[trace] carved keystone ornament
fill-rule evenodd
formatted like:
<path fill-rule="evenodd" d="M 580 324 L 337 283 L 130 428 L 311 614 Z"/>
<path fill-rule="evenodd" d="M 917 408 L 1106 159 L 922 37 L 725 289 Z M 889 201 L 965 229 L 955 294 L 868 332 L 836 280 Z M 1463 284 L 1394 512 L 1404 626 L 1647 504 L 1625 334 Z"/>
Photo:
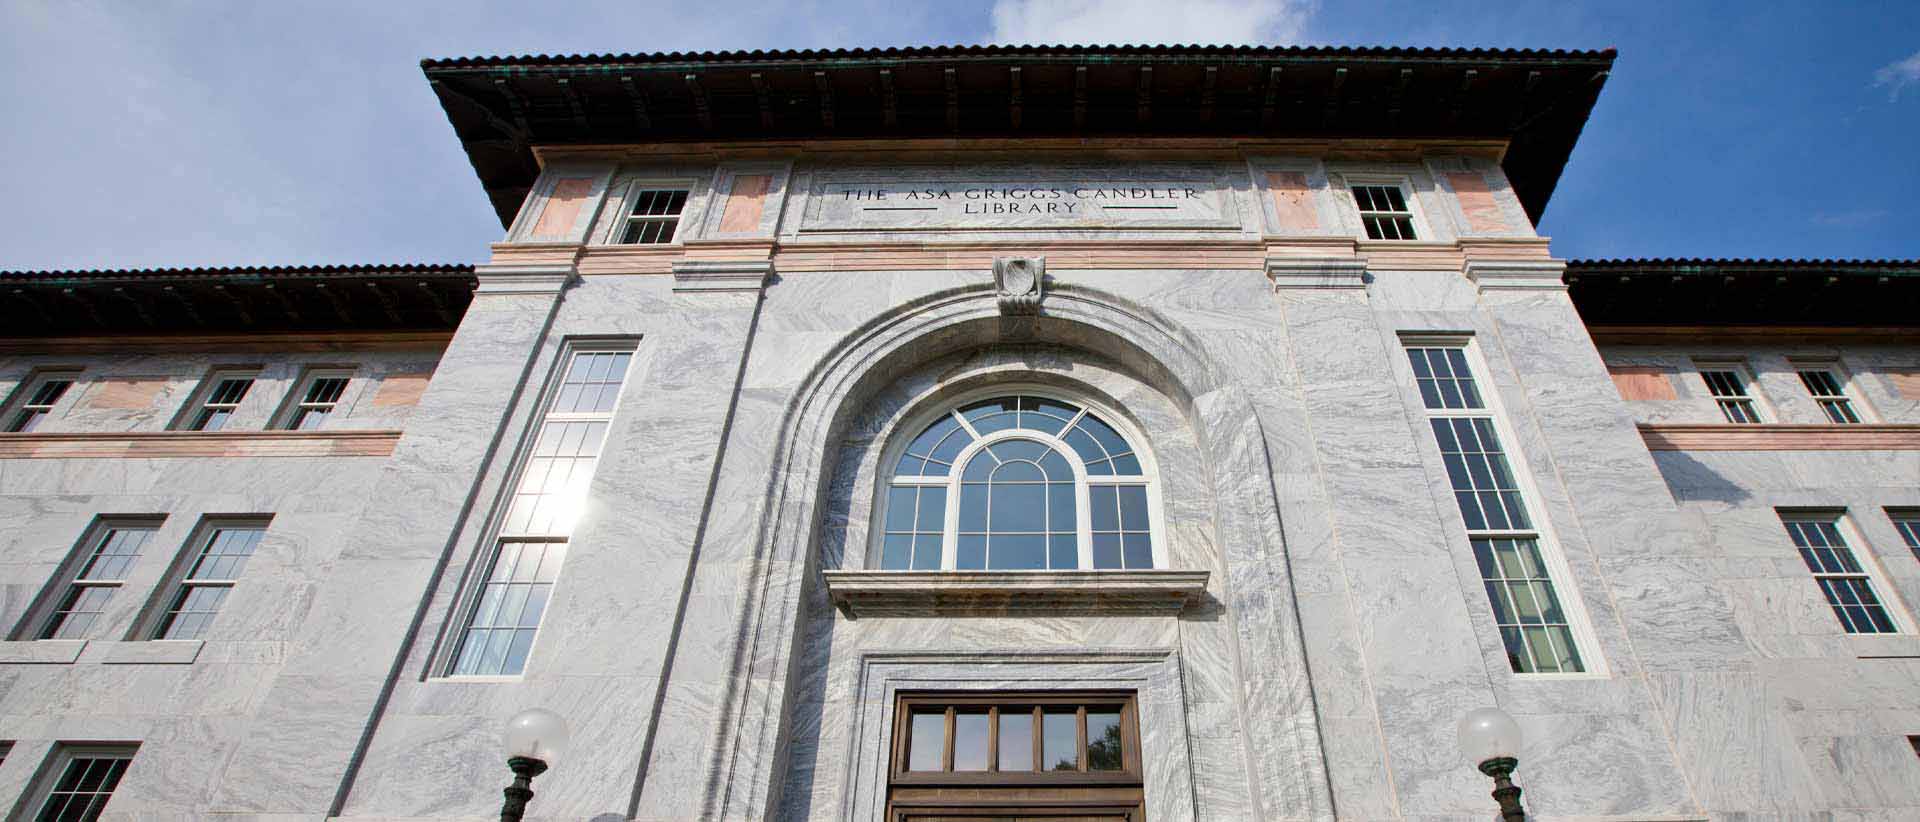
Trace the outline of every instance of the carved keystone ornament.
<path fill-rule="evenodd" d="M 1045 257 L 997 257 L 994 262 L 995 281 L 998 291 L 998 303 L 1001 313 L 1009 315 L 1030 315 L 1038 313 L 1043 294 Z"/>

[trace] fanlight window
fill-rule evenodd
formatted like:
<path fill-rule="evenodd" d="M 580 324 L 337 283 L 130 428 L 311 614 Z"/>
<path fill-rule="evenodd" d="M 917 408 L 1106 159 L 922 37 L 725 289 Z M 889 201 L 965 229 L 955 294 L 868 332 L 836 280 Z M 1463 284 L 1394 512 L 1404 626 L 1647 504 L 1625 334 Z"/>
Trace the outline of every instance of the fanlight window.
<path fill-rule="evenodd" d="M 1007 396 L 963 405 L 936 418 L 913 439 L 896 461 L 881 512 L 880 568 L 898 570 L 1005 570 L 1144 569 L 1156 566 L 1149 504 L 1152 483 L 1143 470 L 1143 458 L 1115 428 L 1085 408 L 1060 400 L 1035 396 Z"/>

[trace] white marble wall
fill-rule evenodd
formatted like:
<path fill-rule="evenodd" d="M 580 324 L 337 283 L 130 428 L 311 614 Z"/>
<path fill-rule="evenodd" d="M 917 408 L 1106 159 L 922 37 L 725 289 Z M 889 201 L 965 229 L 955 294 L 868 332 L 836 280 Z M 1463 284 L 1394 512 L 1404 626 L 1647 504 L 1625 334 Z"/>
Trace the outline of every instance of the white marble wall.
<path fill-rule="evenodd" d="M 54 739 L 132 739 L 145 746 L 111 811 L 128 818 L 457 819 L 493 814 L 507 776 L 495 747 L 500 720 L 530 704 L 559 710 L 575 727 L 574 751 L 535 784 L 539 819 L 872 819 L 891 687 L 1135 687 L 1141 695 L 1152 819 L 1487 819 L 1489 784 L 1454 751 L 1453 722 L 1468 708 L 1497 703 L 1519 717 L 1530 735 L 1518 778 L 1541 819 L 1909 819 L 1920 807 L 1920 775 L 1902 734 L 1920 732 L 1920 639 L 1840 636 L 1772 516 L 1773 506 L 1845 506 L 1903 603 L 1920 598 L 1920 561 L 1903 552 L 1882 509 L 1919 503 L 1920 465 L 1906 453 L 1648 453 L 1634 424 L 1654 413 L 1621 400 L 1563 291 L 1473 282 L 1460 271 L 1377 266 L 1347 288 L 1276 288 L 1261 269 L 1053 269 L 1039 319 L 1004 319 L 984 269 L 777 272 L 761 290 L 677 291 L 671 275 L 590 275 L 554 292 L 566 269 L 490 272 L 391 459 L 0 461 L 0 607 L 16 614 L 96 512 L 168 512 L 156 550 L 173 551 L 200 512 L 275 512 L 273 535 L 194 663 L 111 665 L 91 646 L 74 664 L 0 664 L 0 737 L 19 742 L 0 771 L 0 791 L 22 789 Z M 967 389 L 1017 381 L 1095 396 L 1124 413 L 1157 456 L 1171 566 L 1210 572 L 1206 599 L 1179 615 L 848 617 L 827 605 L 819 571 L 864 566 L 879 451 L 912 411 Z M 636 345 L 626 391 L 524 676 L 458 679 L 441 676 L 461 594 L 488 550 L 489 524 L 566 341 L 610 337 Z M 1562 678 L 1511 674 L 1400 345 L 1405 331 L 1470 335 L 1537 497 L 1529 501 L 1566 561 L 1560 592 L 1585 614 L 1592 673 Z M 1311 162 L 1314 180 L 1386 172 L 1405 175 L 1441 244 L 1469 234 L 1443 174 L 1489 168 L 1484 161 L 1447 158 L 1392 167 Z M 1299 161 L 1262 157 L 1217 163 L 1238 227 L 1183 235 L 1247 241 L 1271 229 L 1254 171 Z M 615 192 L 631 180 L 687 179 L 698 191 L 683 230 L 693 239 L 717 225 L 716 167 L 689 162 L 605 170 Z M 767 236 L 800 241 L 817 168 L 752 161 L 782 177 L 760 225 Z M 964 236 L 1009 244 L 1119 234 L 982 231 Z M 589 203 L 575 228 L 592 243 L 610 234 L 616 213 Z M 1868 395 L 1888 421 L 1914 409 Z M 1496 173 L 1488 177 L 1499 208 L 1516 207 Z M 1893 363 L 1914 352 L 1887 348 L 1860 362 Z M 156 415 L 96 424 L 157 429 Z M 1337 239 L 1358 228 L 1338 217 L 1322 233 Z M 1339 216 L 1338 199 L 1323 189 L 1319 214 Z M 1675 353 L 1607 351 L 1607 361 Z"/>

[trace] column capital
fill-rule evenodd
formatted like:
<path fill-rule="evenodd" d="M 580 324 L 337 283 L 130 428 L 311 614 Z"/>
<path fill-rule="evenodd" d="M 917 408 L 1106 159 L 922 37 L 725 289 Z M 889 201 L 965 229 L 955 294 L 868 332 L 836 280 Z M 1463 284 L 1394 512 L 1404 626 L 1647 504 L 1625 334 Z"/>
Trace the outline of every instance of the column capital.
<path fill-rule="evenodd" d="M 563 290 L 576 277 L 573 265 L 509 264 L 484 264 L 475 266 L 475 274 L 478 282 L 475 294 L 554 294 Z"/>
<path fill-rule="evenodd" d="M 771 259 L 743 260 L 683 260 L 672 262 L 673 288 L 674 292 L 732 292 L 743 291 L 758 292 L 773 274 L 773 264 Z"/>
<path fill-rule="evenodd" d="M 1366 262 L 1355 257 L 1266 257 L 1264 266 L 1266 274 L 1276 290 L 1289 289 L 1365 289 Z"/>
<path fill-rule="evenodd" d="M 1476 283 L 1482 293 L 1492 290 L 1566 290 L 1563 276 L 1566 266 L 1565 262 L 1557 260 L 1470 260 L 1465 263 L 1464 271 L 1468 279 Z"/>

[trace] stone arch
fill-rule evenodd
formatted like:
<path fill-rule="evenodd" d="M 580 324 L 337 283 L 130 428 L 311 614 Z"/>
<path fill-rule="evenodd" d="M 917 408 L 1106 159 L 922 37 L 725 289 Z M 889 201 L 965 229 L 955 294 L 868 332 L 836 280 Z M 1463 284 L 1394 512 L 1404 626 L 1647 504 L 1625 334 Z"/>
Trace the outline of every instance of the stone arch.
<path fill-rule="evenodd" d="M 1272 570 L 1285 559 L 1264 436 L 1250 400 L 1238 386 L 1223 384 L 1200 339 L 1156 311 L 1099 289 L 1069 285 L 1052 288 L 1038 316 L 1003 317 L 990 284 L 937 291 L 885 311 L 852 331 L 811 367 L 782 417 L 758 532 L 758 554 L 737 623 L 736 655 L 711 750 L 703 818 L 768 819 L 778 815 L 791 731 L 785 706 L 801 652 L 799 625 L 804 609 L 827 607 L 818 582 L 818 527 L 835 473 L 830 450 L 846 437 L 864 403 L 915 368 L 958 352 L 992 346 L 1045 344 L 1098 352 L 1162 394 L 1185 416 L 1197 440 L 1214 500 L 1216 541 L 1265 560 L 1219 581 L 1227 600 L 1235 587 L 1285 586 L 1284 594 L 1257 592 L 1260 628 L 1235 631 L 1234 661 L 1241 657 L 1240 646 L 1253 641 L 1298 663 L 1298 679 L 1288 687 L 1285 716 L 1267 716 L 1291 741 L 1277 750 L 1262 752 L 1249 739 L 1244 700 L 1235 699 L 1254 808 L 1261 808 L 1266 792 L 1306 799 L 1311 816 L 1331 815 L 1331 794 L 1307 681 L 1300 630 L 1287 573 Z M 1253 481 L 1267 488 L 1245 504 L 1222 505 L 1220 499 Z"/>

